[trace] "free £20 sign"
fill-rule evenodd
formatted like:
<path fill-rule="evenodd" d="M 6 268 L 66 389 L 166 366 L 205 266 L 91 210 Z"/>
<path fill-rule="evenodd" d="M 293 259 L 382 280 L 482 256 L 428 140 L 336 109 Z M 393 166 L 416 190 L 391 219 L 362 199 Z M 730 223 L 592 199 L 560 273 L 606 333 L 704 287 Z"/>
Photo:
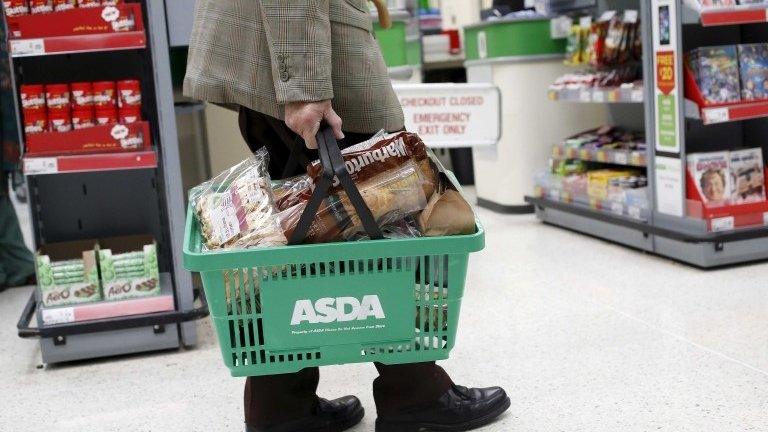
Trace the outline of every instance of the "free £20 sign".
<path fill-rule="evenodd" d="M 497 87 L 490 84 L 399 84 L 394 87 L 404 111 L 406 130 L 417 133 L 428 146 L 445 148 L 487 146 L 495 145 L 500 138 L 501 122 L 500 93 Z"/>

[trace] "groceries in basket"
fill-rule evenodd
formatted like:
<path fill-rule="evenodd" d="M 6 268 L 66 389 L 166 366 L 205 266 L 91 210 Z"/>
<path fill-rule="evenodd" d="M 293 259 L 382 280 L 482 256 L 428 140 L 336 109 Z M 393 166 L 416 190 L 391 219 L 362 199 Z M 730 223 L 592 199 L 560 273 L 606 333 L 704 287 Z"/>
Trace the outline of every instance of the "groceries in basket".
<path fill-rule="evenodd" d="M 378 135 L 370 140 L 345 149 L 342 153 L 344 165 L 379 227 L 387 238 L 453 235 L 474 233 L 476 229 L 472 209 L 447 178 L 443 168 L 416 134 L 402 132 L 389 135 Z M 200 224 L 205 245 L 209 250 L 233 248 L 265 247 L 286 245 L 294 233 L 323 174 L 323 168 L 318 160 L 308 166 L 308 174 L 284 180 L 272 182 L 267 171 L 269 154 L 262 149 L 251 157 L 190 191 L 190 199 Z M 305 244 L 358 240 L 368 238 L 357 210 L 337 178 L 333 183 L 315 215 L 304 239 Z"/>

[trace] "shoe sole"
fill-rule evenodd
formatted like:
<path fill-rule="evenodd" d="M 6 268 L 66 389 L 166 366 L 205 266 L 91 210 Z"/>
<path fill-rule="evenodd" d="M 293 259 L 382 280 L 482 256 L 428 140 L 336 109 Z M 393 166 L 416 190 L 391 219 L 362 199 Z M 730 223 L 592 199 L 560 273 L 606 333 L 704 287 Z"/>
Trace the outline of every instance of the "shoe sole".
<path fill-rule="evenodd" d="M 314 427 L 309 427 L 292 425 L 288 426 L 277 426 L 266 429 L 259 429 L 246 425 L 245 432 L 343 432 L 355 426 L 362 421 L 365 414 L 364 408 L 362 406 L 344 421 L 339 423 L 326 424 Z"/>
<path fill-rule="evenodd" d="M 461 432 L 468 431 L 490 424 L 511 407 L 511 401 L 508 396 L 501 405 L 485 415 L 460 424 L 444 425 L 425 423 L 415 423 L 393 422 L 382 421 L 377 419 L 375 432 Z"/>

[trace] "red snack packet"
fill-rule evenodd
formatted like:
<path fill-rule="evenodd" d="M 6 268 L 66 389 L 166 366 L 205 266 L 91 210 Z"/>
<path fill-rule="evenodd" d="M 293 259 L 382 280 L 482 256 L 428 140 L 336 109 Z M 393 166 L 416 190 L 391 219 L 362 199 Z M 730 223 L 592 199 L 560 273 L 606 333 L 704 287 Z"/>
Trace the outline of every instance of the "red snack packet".
<path fill-rule="evenodd" d="M 92 83 L 88 82 L 79 82 L 70 84 L 73 109 L 77 110 L 92 109 L 94 102 L 94 95 Z"/>
<path fill-rule="evenodd" d="M 140 107 L 142 103 L 142 98 L 140 82 L 137 80 L 120 80 L 116 84 L 118 99 L 117 98 L 118 107 Z"/>
<path fill-rule="evenodd" d="M 95 114 L 92 108 L 85 109 L 74 110 L 72 113 L 72 124 L 74 129 L 76 130 L 88 128 L 95 126 Z"/>
<path fill-rule="evenodd" d="M 53 0 L 53 10 L 57 12 L 62 11 L 74 9 L 76 8 L 76 0 Z"/>
<path fill-rule="evenodd" d="M 24 130 L 25 134 L 30 134 L 39 133 L 47 131 L 48 124 L 47 113 L 43 110 L 37 110 L 29 111 L 25 110 L 23 114 L 24 120 Z"/>
<path fill-rule="evenodd" d="M 116 104 L 116 84 L 112 81 L 101 81 L 92 83 L 93 93 L 93 102 L 97 110 L 101 108 L 110 107 L 114 107 Z"/>
<path fill-rule="evenodd" d="M 118 119 L 117 108 L 113 107 L 106 106 L 108 107 L 101 107 L 96 109 L 95 116 L 96 124 L 101 125 L 112 124 L 117 123 Z"/>
<path fill-rule="evenodd" d="M 29 6 L 31 14 L 35 14 L 48 13 L 53 12 L 53 0 L 29 0 Z"/>
<path fill-rule="evenodd" d="M 46 100 L 46 104 L 49 110 L 55 110 L 62 109 L 65 107 L 69 108 L 71 99 L 70 98 L 69 84 L 49 84 L 45 86 Z"/>
<path fill-rule="evenodd" d="M 11 17 L 23 15 L 27 15 L 30 13 L 28 4 L 27 0 L 3 0 L 3 5 L 5 12 L 6 16 Z"/>
<path fill-rule="evenodd" d="M 22 107 L 25 112 L 30 111 L 44 111 L 46 106 L 45 95 L 45 85 L 20 85 L 20 95 Z"/>

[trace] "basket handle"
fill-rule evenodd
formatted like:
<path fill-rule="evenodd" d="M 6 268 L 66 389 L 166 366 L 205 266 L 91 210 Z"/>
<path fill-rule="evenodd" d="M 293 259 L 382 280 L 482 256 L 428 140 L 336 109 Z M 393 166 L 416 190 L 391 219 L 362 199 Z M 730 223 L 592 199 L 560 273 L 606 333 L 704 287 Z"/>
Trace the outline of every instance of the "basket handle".
<path fill-rule="evenodd" d="M 331 127 L 323 127 L 317 135 L 317 139 L 320 161 L 323 171 L 322 175 L 315 187 L 314 191 L 290 239 L 289 244 L 294 245 L 303 243 L 323 201 L 329 196 L 329 191 L 333 183 L 334 178 L 338 178 L 341 185 L 360 218 L 366 232 L 372 240 L 383 239 L 383 235 L 370 209 L 365 202 L 360 192 L 348 172 L 338 143 Z"/>

